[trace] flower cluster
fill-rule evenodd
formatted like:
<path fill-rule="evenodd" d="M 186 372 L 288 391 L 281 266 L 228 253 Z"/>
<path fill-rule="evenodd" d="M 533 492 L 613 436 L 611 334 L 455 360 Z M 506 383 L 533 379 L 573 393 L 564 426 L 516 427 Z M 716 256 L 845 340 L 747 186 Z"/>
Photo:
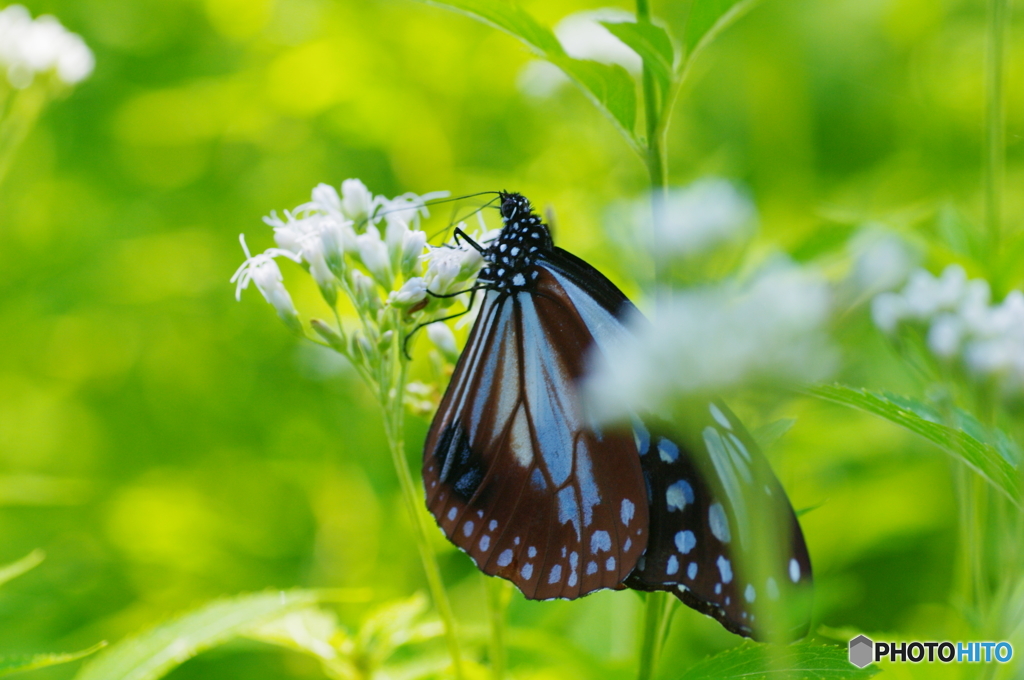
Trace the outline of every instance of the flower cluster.
<path fill-rule="evenodd" d="M 659 305 L 654 320 L 637 318 L 630 324 L 634 337 L 622 338 L 622 346 L 616 348 L 615 360 L 597 366 L 587 392 L 598 417 L 614 420 L 638 411 L 660 411 L 674 400 L 693 394 L 717 393 L 747 382 L 811 380 L 825 376 L 834 365 L 835 355 L 824 329 L 831 313 L 831 295 L 827 282 L 812 271 L 787 263 L 769 268 L 748 283 L 729 282 L 697 290 L 677 292 Z"/>
<path fill-rule="evenodd" d="M 0 67 L 5 69 L 8 82 L 16 89 L 23 89 L 30 86 L 37 75 L 53 71 L 61 82 L 67 85 L 74 85 L 88 77 L 94 69 L 94 56 L 81 37 L 66 30 L 54 16 L 44 15 L 33 20 L 27 9 L 20 5 L 12 5 L 0 10 Z"/>
<path fill-rule="evenodd" d="M 707 176 L 687 186 L 670 189 L 656 211 L 654 222 L 654 246 L 651 250 L 656 257 L 688 256 L 703 253 L 729 241 L 735 241 L 751 237 L 756 229 L 756 210 L 749 197 L 728 180 Z M 637 224 L 649 223 L 650 200 L 643 200 L 637 204 Z"/>
<path fill-rule="evenodd" d="M 339 190 L 323 183 L 313 189 L 310 201 L 280 215 L 273 213 L 263 221 L 272 229 L 276 246 L 252 256 L 242 235 L 241 240 L 246 259 L 232 277 L 238 299 L 251 281 L 293 332 L 316 339 L 348 357 L 364 376 L 377 385 L 385 381 L 382 368 L 402 362 L 406 338 L 420 325 L 447 315 L 457 298 L 444 296 L 466 289 L 483 262 L 477 250 L 467 246 L 429 246 L 420 221 L 428 215 L 428 201 L 448 195 L 446 191 L 423 195 L 405 194 L 392 199 L 373 195 L 359 179 L 348 179 Z M 312 318 L 308 325 L 316 335 L 310 336 L 285 284 L 277 259 L 291 260 L 306 270 L 335 314 L 334 323 Z M 339 296 L 345 296 L 359 316 L 360 327 L 347 331 L 338 312 Z M 454 340 L 448 327 L 427 333 L 446 358 L 453 353 Z"/>
<path fill-rule="evenodd" d="M 872 302 L 872 313 L 875 324 L 886 333 L 892 334 L 903 328 L 916 327 L 925 330 L 928 349 L 942 361 L 962 363 L 975 377 L 1004 379 L 1007 386 L 1016 389 L 1024 388 L 1024 294 L 1017 289 L 1009 293 L 1000 304 L 992 305 L 989 283 L 982 279 L 969 280 L 963 268 L 958 265 L 949 265 L 938 278 L 923 269 L 914 270 L 902 291 L 877 295 Z"/>

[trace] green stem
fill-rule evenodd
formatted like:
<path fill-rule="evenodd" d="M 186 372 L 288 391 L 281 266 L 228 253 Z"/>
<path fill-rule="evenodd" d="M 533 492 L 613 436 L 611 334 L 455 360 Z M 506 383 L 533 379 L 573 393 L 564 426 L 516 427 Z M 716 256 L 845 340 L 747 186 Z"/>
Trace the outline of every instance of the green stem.
<path fill-rule="evenodd" d="M 649 175 L 652 206 L 652 230 L 661 222 L 667 190 L 667 164 L 665 152 L 665 140 L 667 123 L 661 119 L 662 109 L 654 75 L 645 63 L 643 73 L 643 87 L 647 144 L 645 161 Z M 645 599 L 643 631 L 637 680 L 648 680 L 654 675 L 669 622 L 668 594 L 664 592 L 649 592 Z M 669 279 L 669 270 L 666 263 L 655 254 L 655 290 L 658 297 Z M 636 5 L 637 22 L 648 24 L 651 20 L 649 0 L 637 0 Z M 662 97 L 671 96 L 663 92 Z"/>
<path fill-rule="evenodd" d="M 26 89 L 13 94 L 7 111 L 0 110 L 0 183 L 1 185 L 13 162 L 15 154 L 30 132 L 40 115 L 48 98 L 46 90 L 39 84 L 35 84 Z"/>
<path fill-rule="evenodd" d="M 985 146 L 984 197 L 985 221 L 989 239 L 991 265 L 997 264 L 1001 237 L 1002 199 L 1005 171 L 1005 117 L 1004 94 L 1005 70 L 1005 41 L 1009 0 L 988 0 L 988 44 L 986 66 L 986 123 Z"/>
<path fill-rule="evenodd" d="M 507 659 L 505 643 L 505 629 L 507 608 L 511 598 L 511 588 L 509 583 L 502 578 L 486 577 L 486 584 L 491 628 L 490 655 L 491 676 L 493 680 L 504 680 L 505 676 Z"/>
<path fill-rule="evenodd" d="M 389 447 L 405 503 L 409 512 L 432 598 L 445 629 L 445 636 L 456 680 L 462 680 L 464 676 L 462 661 L 455 620 L 432 545 L 421 512 L 421 497 L 413 480 L 405 454 L 404 437 L 404 406 L 402 402 L 406 378 L 406 363 L 400 352 L 401 344 L 399 336 L 393 344 L 391 353 L 399 365 L 394 385 L 381 385 L 381 403 L 384 414 L 385 426 Z"/>
<path fill-rule="evenodd" d="M 669 610 L 667 603 L 668 593 L 661 591 L 646 593 L 644 609 L 644 620 L 642 643 L 637 676 L 638 680 L 648 680 L 654 675 L 667 627 L 667 614 Z"/>

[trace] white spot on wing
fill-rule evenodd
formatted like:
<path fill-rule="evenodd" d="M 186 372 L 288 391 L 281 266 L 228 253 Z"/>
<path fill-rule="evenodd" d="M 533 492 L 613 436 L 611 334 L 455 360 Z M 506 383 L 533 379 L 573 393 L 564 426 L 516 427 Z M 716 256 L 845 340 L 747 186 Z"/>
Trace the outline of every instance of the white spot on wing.
<path fill-rule="evenodd" d="M 691 580 L 695 578 L 698 572 L 698 564 L 695 562 L 691 562 L 688 566 L 687 571 L 687 577 Z"/>
<path fill-rule="evenodd" d="M 749 602 L 754 602 L 756 598 L 756 592 L 752 584 L 748 584 L 745 590 L 744 597 Z"/>
<path fill-rule="evenodd" d="M 448 520 L 450 521 L 454 520 L 457 514 L 457 508 L 455 507 L 451 507 L 447 515 Z"/>
<path fill-rule="evenodd" d="M 557 564 L 552 567 L 549 577 L 548 583 L 553 584 L 557 583 L 561 581 L 562 566 Z"/>
<path fill-rule="evenodd" d="M 493 532 L 497 527 L 498 525 L 497 521 L 492 519 L 489 523 L 488 528 L 488 530 Z"/>
<path fill-rule="evenodd" d="M 684 510 L 688 503 L 693 503 L 694 499 L 694 494 L 691 485 L 685 480 L 679 480 L 668 487 L 666 491 L 666 500 L 669 511 L 680 510 Z"/>
<path fill-rule="evenodd" d="M 635 508 L 633 503 L 628 499 L 623 499 L 621 505 L 621 512 L 620 512 L 622 523 L 627 527 L 634 516 Z"/>
<path fill-rule="evenodd" d="M 511 562 L 513 557 L 513 553 L 511 549 L 505 549 L 499 556 L 497 560 L 497 565 L 500 567 L 504 567 L 508 566 Z"/>
<path fill-rule="evenodd" d="M 719 556 L 717 563 L 723 582 L 727 583 L 731 582 L 733 576 L 730 561 L 723 556 Z"/>
<path fill-rule="evenodd" d="M 467 537 L 471 536 L 474 528 L 474 521 L 468 521 L 464 523 L 463 530 L 464 535 Z"/>
<path fill-rule="evenodd" d="M 678 446 L 669 440 L 664 438 L 659 440 L 658 445 L 659 457 L 665 462 L 672 463 L 679 459 L 679 450 Z"/>
<path fill-rule="evenodd" d="M 520 466 L 525 468 L 531 466 L 534 460 L 533 443 L 530 435 L 529 424 L 524 407 L 520 406 L 517 410 L 513 422 L 509 447 L 515 460 Z"/>
<path fill-rule="evenodd" d="M 683 554 L 688 554 L 696 544 L 696 538 L 692 531 L 686 530 L 676 533 L 674 540 L 677 550 Z"/>
<path fill-rule="evenodd" d="M 789 565 L 789 574 L 792 582 L 796 583 L 800 580 L 801 574 L 801 570 L 800 566 L 798 562 L 795 558 L 791 558 Z"/>
<path fill-rule="evenodd" d="M 588 562 L 586 573 L 588 575 L 592 575 L 596 573 L 598 569 L 598 564 L 594 561 Z"/>
<path fill-rule="evenodd" d="M 481 551 L 488 551 L 490 544 L 490 537 L 486 534 L 481 537 L 479 543 L 479 547 Z"/>
<path fill-rule="evenodd" d="M 606 570 L 611 571 L 615 571 L 616 562 L 615 557 L 609 557 L 606 562 Z"/>
<path fill-rule="evenodd" d="M 709 406 L 709 410 L 712 416 L 720 425 L 728 430 L 732 430 L 732 426 L 728 419 L 720 409 L 712 402 Z"/>
<path fill-rule="evenodd" d="M 727 518 L 723 506 L 716 502 L 711 505 L 709 509 L 709 524 L 713 535 L 720 541 L 724 543 L 729 543 L 731 539 L 731 535 Z"/>
<path fill-rule="evenodd" d="M 526 580 L 531 580 L 533 573 L 533 567 L 532 563 L 525 563 L 521 570 L 521 576 Z"/>
<path fill-rule="evenodd" d="M 667 562 L 666 571 L 666 575 L 673 575 L 677 573 L 679 568 L 679 563 L 677 557 L 671 554 Z"/>
<path fill-rule="evenodd" d="M 537 551 L 536 547 L 532 546 L 530 546 L 527 551 L 528 557 L 532 559 L 532 558 L 536 557 L 537 553 Z"/>
<path fill-rule="evenodd" d="M 598 530 L 592 533 L 590 548 L 592 553 L 596 553 L 611 550 L 611 540 L 608 532 L 603 530 Z"/>

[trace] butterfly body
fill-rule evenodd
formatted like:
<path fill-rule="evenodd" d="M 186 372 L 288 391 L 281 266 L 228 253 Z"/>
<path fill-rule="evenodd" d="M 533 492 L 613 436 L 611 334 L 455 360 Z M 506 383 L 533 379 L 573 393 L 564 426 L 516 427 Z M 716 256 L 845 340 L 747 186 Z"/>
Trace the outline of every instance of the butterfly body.
<path fill-rule="evenodd" d="M 615 285 L 585 262 L 554 245 L 549 231 L 522 195 L 501 193 L 504 229 L 483 251 L 485 263 L 476 283 L 486 291 L 480 312 L 427 437 L 423 473 L 428 507 L 449 539 L 468 554 L 483 572 L 512 580 L 529 599 L 576 598 L 602 588 L 666 589 L 741 635 L 753 635 L 750 587 L 766 593 L 765 583 L 741 580 L 741 567 L 732 561 L 733 552 L 749 541 L 741 521 L 748 505 L 766 501 L 747 499 L 753 479 L 765 479 L 782 524 L 790 520 L 796 534 L 784 551 L 799 561 L 802 580 L 810 581 L 810 564 L 799 528 L 779 483 L 754 460 L 756 446 L 724 405 L 705 412 L 704 445 L 717 447 L 705 460 L 690 453 L 696 446 L 635 419 L 632 426 L 601 425 L 591 418 L 582 398 L 582 383 L 597 361 L 612 361 L 631 336 L 625 321 L 639 313 Z"/>

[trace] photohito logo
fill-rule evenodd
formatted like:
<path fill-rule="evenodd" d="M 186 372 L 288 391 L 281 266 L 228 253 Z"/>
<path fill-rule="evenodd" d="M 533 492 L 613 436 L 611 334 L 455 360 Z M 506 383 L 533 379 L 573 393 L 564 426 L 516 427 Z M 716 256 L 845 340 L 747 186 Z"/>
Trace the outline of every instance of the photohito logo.
<path fill-rule="evenodd" d="M 1011 660 L 1013 655 L 1013 646 L 1008 642 L 934 642 L 876 642 L 861 634 L 849 641 L 849 662 L 860 668 L 887 658 L 891 662 L 905 662 L 918 663 L 923 661 L 949 663 L 989 663 L 993 662 L 1005 663 Z"/>

